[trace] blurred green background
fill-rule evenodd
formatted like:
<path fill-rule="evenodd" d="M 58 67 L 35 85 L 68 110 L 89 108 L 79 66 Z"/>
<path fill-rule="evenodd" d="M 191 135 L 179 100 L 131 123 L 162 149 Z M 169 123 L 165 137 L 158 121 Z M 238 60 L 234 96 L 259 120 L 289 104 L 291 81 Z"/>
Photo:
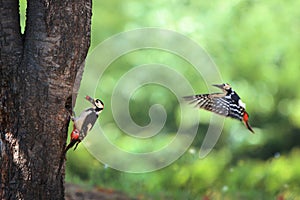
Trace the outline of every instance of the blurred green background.
<path fill-rule="evenodd" d="M 251 0 L 234 0 L 200 1 L 194 0 L 148 1 L 128 0 L 124 1 L 114 0 L 107 1 L 95 0 L 93 4 L 92 38 L 91 51 L 100 43 L 114 34 L 138 28 L 155 27 L 174 30 L 190 38 L 206 49 L 218 67 L 224 80 L 232 85 L 247 105 L 247 109 L 250 115 L 250 122 L 256 132 L 253 136 L 240 122 L 226 118 L 222 135 L 214 149 L 205 159 L 198 159 L 198 152 L 207 129 L 210 115 L 207 111 L 198 111 L 201 118 L 197 136 L 187 152 L 170 166 L 154 172 L 141 174 L 133 174 L 117 171 L 100 163 L 91 156 L 81 144 L 75 152 L 68 152 L 66 172 L 66 181 L 74 183 L 79 183 L 87 187 L 95 186 L 123 191 L 130 196 L 144 199 L 300 199 L 300 91 L 298 87 L 300 72 L 300 0 L 269 0 L 265 1 Z M 98 91 L 106 105 L 105 110 L 100 117 L 99 122 L 112 142 L 134 152 L 133 146 L 142 145 L 138 143 L 132 144 L 126 135 L 115 124 L 110 109 L 110 97 L 114 85 L 123 74 L 134 66 L 149 63 L 160 63 L 173 66 L 189 80 L 197 93 L 207 93 L 207 87 L 199 75 L 193 77 L 194 69 L 175 55 L 164 52 L 149 51 L 135 52 L 117 59 L 105 72 Z M 157 140 L 151 141 L 153 146 L 158 147 L 171 139 L 178 128 L 179 102 L 170 91 L 154 85 L 150 85 L 139 89 L 134 95 L 134 100 L 130 105 L 131 117 L 140 125 L 147 125 L 149 121 L 148 110 L 155 103 L 164 104 L 168 117 L 165 127 Z M 82 85 L 89 84 L 94 81 L 83 78 Z M 152 98 L 151 94 L 157 94 Z"/>

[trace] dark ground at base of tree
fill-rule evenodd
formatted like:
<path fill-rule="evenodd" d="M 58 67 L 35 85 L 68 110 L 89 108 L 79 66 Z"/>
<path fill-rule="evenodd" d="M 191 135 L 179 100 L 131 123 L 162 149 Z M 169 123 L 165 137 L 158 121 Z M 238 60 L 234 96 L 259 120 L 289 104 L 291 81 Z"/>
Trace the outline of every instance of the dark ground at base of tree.
<path fill-rule="evenodd" d="M 78 185 L 70 184 L 71 183 L 66 183 L 65 188 L 65 199 L 68 200 L 138 200 L 138 198 L 131 198 L 129 197 L 125 194 L 121 192 L 110 189 L 98 188 L 97 187 L 89 190 L 88 189 L 84 189 Z"/>

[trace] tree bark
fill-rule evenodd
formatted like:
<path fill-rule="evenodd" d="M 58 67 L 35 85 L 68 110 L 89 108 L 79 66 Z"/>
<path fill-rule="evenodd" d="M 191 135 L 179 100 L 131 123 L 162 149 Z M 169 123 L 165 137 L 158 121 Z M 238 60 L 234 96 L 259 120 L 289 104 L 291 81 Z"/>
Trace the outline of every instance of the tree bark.
<path fill-rule="evenodd" d="M 91 0 L 80 1 L 76 0 L 28 0 L 26 26 L 24 35 L 20 33 L 19 10 L 19 2 L 15 0 L 0 0 L 0 44 L 1 86 L 0 121 L 1 125 L 0 156 L 0 181 L 1 186 L 0 195 L 1 199 L 64 199 L 64 167 L 58 171 L 61 154 L 64 149 L 66 141 L 69 121 L 69 116 L 65 105 L 69 106 L 77 71 L 84 62 L 90 44 L 91 16 Z"/>

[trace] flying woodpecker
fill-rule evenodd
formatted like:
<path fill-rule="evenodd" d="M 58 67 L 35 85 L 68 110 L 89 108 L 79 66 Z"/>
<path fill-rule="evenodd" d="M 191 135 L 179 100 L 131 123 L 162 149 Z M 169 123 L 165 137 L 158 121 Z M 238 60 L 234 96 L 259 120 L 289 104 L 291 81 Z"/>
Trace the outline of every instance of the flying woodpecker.
<path fill-rule="evenodd" d="M 104 104 L 101 100 L 97 99 L 94 99 L 88 96 L 86 96 L 86 100 L 88 100 L 91 104 L 92 102 L 93 107 L 85 110 L 77 117 L 72 116 L 71 119 L 73 122 L 73 130 L 70 137 L 70 142 L 66 148 L 65 147 L 65 152 L 66 152 L 75 145 L 74 151 L 75 150 L 80 142 L 84 139 L 87 134 L 92 128 L 97 120 L 98 117 L 104 108 Z"/>
<path fill-rule="evenodd" d="M 242 101 L 236 92 L 232 89 L 230 85 L 226 83 L 218 85 L 212 85 L 219 88 L 222 90 L 222 93 L 202 94 L 201 94 L 190 96 L 183 97 L 185 100 L 190 101 L 191 104 L 195 103 L 195 106 L 215 113 L 224 116 L 233 118 L 242 121 L 249 130 L 253 133 L 254 133 L 253 129 L 251 127 L 248 122 L 249 116 L 245 109 L 246 109 L 246 105 Z"/>

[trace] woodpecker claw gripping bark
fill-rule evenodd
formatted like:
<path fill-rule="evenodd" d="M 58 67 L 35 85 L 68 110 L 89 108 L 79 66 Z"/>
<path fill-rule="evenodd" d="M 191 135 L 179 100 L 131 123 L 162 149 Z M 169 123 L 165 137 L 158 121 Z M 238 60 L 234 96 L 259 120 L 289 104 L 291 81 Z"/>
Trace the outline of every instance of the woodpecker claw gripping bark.
<path fill-rule="evenodd" d="M 99 115 L 102 111 L 104 108 L 104 104 L 101 100 L 97 99 L 94 99 L 89 96 L 86 96 L 86 100 L 88 100 L 91 104 L 92 102 L 93 107 L 85 110 L 77 117 L 73 116 L 71 118 L 73 122 L 73 130 L 71 133 L 70 138 L 70 142 L 65 149 L 65 153 L 66 152 L 75 145 L 74 150 L 75 150 L 80 142 L 84 139 L 87 134 L 93 127 Z"/>
<path fill-rule="evenodd" d="M 253 133 L 254 133 L 253 129 L 251 127 L 248 121 L 249 119 L 249 114 L 247 113 L 245 109 L 245 105 L 240 98 L 237 93 L 233 90 L 229 84 L 225 83 L 225 84 L 216 85 L 212 85 L 219 88 L 223 91 L 223 93 L 201 94 L 190 96 L 183 97 L 184 99 L 188 101 L 192 104 L 195 104 L 196 107 L 204 109 L 212 112 L 226 117 L 230 117 L 242 121 L 247 128 L 249 130 Z"/>

